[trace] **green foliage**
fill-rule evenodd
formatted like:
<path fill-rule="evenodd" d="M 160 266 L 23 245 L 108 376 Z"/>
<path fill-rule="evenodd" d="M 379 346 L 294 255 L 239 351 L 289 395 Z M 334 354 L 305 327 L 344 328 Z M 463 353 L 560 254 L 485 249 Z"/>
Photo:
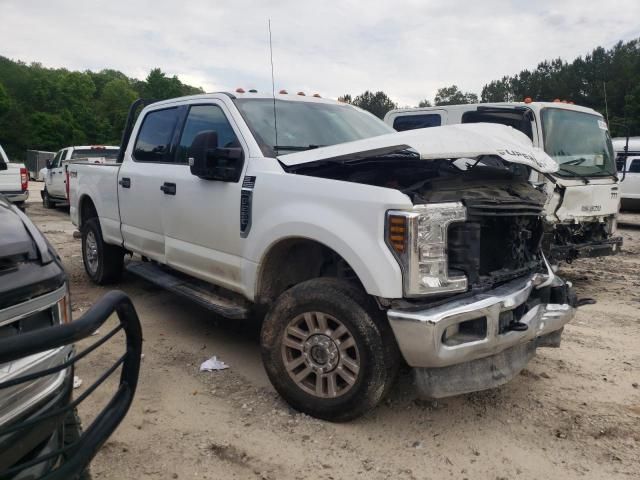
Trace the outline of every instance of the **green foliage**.
<path fill-rule="evenodd" d="M 138 97 L 161 99 L 201 93 L 201 89 L 184 84 L 175 76 L 169 78 L 159 69 L 152 69 L 145 81 L 131 79 L 119 71 L 108 69 L 97 72 L 86 71 L 82 72 L 45 68 L 37 63 L 27 64 L 10 60 L 0 56 L 0 143 L 12 160 L 24 159 L 27 149 L 35 149 L 55 151 L 65 146 L 83 144 L 119 144 L 129 106 Z"/>
<path fill-rule="evenodd" d="M 373 114 L 382 119 L 388 111 L 397 108 L 397 104 L 390 99 L 384 92 L 380 91 L 374 93 L 367 90 L 363 93 L 355 97 L 351 103 L 356 106 L 368 111 Z"/>
<path fill-rule="evenodd" d="M 463 104 L 478 103 L 478 96 L 474 93 L 467 92 L 467 93 L 462 92 L 455 84 L 451 86 L 438 89 L 434 101 L 435 105 L 450 105 Z"/>
<path fill-rule="evenodd" d="M 608 50 L 601 47 L 595 48 L 592 52 L 569 63 L 558 59 L 541 62 L 535 70 L 524 70 L 513 76 L 507 76 L 491 82 L 483 87 L 481 95 L 482 102 L 522 101 L 525 97 L 530 97 L 535 101 L 552 101 L 556 99 L 571 101 L 577 104 L 592 108 L 608 116 L 612 136 L 624 136 L 628 125 L 631 135 L 640 135 L 640 38 L 625 43 L 620 42 Z"/>
<path fill-rule="evenodd" d="M 430 107 L 432 106 L 432 104 L 428 99 L 424 99 L 420 101 L 418 105 L 419 108 Z"/>

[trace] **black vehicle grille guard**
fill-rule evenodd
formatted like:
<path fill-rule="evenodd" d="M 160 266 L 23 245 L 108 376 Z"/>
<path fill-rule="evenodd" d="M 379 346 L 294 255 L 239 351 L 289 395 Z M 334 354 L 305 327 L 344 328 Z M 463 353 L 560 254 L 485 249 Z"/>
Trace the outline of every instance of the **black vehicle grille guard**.
<path fill-rule="evenodd" d="M 18 421 L 0 429 L 0 437 L 30 427 L 54 417 L 64 418 L 65 414 L 73 410 L 113 374 L 122 365 L 119 387 L 106 406 L 75 443 L 17 465 L 0 472 L 0 478 L 9 478 L 19 472 L 43 462 L 55 459 L 65 454 L 66 460 L 41 480 L 74 480 L 87 466 L 103 444 L 115 430 L 125 416 L 133 400 L 138 380 L 142 345 L 142 330 L 135 308 L 127 295 L 120 291 L 111 291 L 106 294 L 80 318 L 67 324 L 50 327 L 0 341 L 0 363 L 11 362 L 29 355 L 69 345 L 91 336 L 115 311 L 120 323 L 112 330 L 90 346 L 58 366 L 0 383 L 0 390 L 50 375 L 68 368 L 108 341 L 120 331 L 124 331 L 126 338 L 126 352 L 90 386 L 80 395 L 65 406 L 22 422 Z"/>

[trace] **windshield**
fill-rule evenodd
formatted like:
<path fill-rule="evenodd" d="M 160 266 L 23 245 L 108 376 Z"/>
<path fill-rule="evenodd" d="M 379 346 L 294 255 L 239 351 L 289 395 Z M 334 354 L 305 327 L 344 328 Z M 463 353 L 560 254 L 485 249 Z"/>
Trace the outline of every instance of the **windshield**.
<path fill-rule="evenodd" d="M 606 124 L 602 118 L 596 115 L 569 110 L 554 108 L 544 108 L 542 112 L 542 121 L 545 152 L 560 164 L 557 174 L 561 176 L 589 177 L 594 176 L 606 176 L 615 175 L 616 169 L 612 143 Z"/>
<path fill-rule="evenodd" d="M 272 99 L 236 99 L 235 103 L 255 136 L 266 156 L 289 154 L 297 151 L 348 142 L 395 132 L 392 128 L 374 116 L 349 105 L 333 104 L 297 101 L 276 100 L 277 128 L 277 145 L 274 124 L 274 108 Z"/>
<path fill-rule="evenodd" d="M 118 155 L 119 149 L 110 149 L 102 148 L 104 149 L 97 148 L 95 149 L 74 149 L 70 159 L 83 158 L 95 158 L 116 159 Z"/>

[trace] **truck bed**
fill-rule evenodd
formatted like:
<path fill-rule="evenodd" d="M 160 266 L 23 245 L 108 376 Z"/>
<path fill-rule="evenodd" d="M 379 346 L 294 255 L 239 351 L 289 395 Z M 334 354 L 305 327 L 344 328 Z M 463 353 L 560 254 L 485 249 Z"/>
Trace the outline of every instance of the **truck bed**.
<path fill-rule="evenodd" d="M 122 239 L 120 228 L 120 221 L 118 205 L 118 196 L 117 181 L 120 164 L 112 163 L 74 162 L 69 164 L 69 190 L 70 216 L 74 225 L 78 225 L 80 208 L 90 208 L 84 203 L 86 196 L 91 199 L 100 219 L 104 240 L 112 244 L 122 244 Z"/>

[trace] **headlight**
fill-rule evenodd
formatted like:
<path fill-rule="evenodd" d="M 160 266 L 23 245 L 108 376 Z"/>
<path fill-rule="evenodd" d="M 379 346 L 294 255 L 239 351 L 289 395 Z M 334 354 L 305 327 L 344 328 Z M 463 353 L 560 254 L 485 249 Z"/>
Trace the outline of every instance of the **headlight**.
<path fill-rule="evenodd" d="M 466 220 L 466 208 L 459 202 L 433 204 L 417 205 L 410 211 L 391 211 L 387 212 L 386 233 L 386 241 L 401 265 L 403 273 L 404 292 L 407 297 L 415 296 L 466 291 L 467 287 L 467 278 L 463 276 L 449 277 L 448 272 L 447 243 L 447 230 L 451 223 Z"/>
<path fill-rule="evenodd" d="M 69 290 L 67 285 L 67 291 L 64 297 L 59 300 L 56 305 L 52 308 L 53 320 L 53 325 L 70 323 L 72 318 L 71 313 L 71 304 L 69 296 Z"/>

